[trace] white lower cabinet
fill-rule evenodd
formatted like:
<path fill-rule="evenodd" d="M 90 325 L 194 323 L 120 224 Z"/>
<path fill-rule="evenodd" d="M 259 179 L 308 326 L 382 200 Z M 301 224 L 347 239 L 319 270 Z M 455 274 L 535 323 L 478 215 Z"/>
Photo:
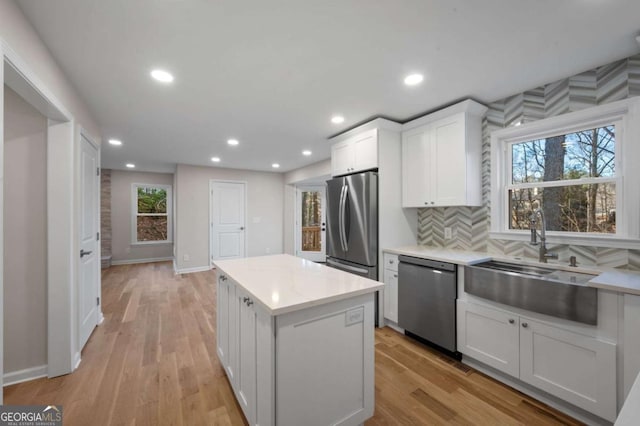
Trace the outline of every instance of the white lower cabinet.
<path fill-rule="evenodd" d="M 465 355 L 521 380 L 546 392 L 609 421 L 616 420 L 616 344 L 557 327 L 510 312 L 458 300 L 458 350 Z"/>
<path fill-rule="evenodd" d="M 383 272 L 383 280 L 385 285 L 384 290 L 384 318 L 397 324 L 398 320 L 398 262 L 399 260 L 398 255 L 390 253 L 385 253 L 383 256 L 384 271 Z"/>
<path fill-rule="evenodd" d="M 249 424 L 263 426 L 276 425 L 359 425 L 374 414 L 374 360 L 373 356 L 374 334 L 374 293 L 362 295 L 272 317 L 243 288 L 221 273 L 217 285 L 217 352 L 236 397 Z"/>
<path fill-rule="evenodd" d="M 462 353 L 510 375 L 518 377 L 519 372 L 519 337 L 518 316 L 478 305 L 470 304 L 457 300 L 458 350 Z"/>

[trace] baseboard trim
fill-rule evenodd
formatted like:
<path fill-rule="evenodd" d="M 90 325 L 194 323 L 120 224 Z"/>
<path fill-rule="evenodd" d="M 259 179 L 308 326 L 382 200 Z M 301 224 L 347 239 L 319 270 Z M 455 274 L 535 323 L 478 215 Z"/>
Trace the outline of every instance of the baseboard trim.
<path fill-rule="evenodd" d="M 43 365 L 41 366 L 33 367 L 13 372 L 3 374 L 3 387 L 4 387 L 44 377 L 47 377 L 47 365 Z"/>
<path fill-rule="evenodd" d="M 178 270 L 177 265 L 174 260 L 174 272 L 176 275 L 179 274 L 184 274 L 191 273 L 208 271 L 212 269 L 212 267 L 210 266 L 204 266 L 188 268 L 179 269 Z"/>
<path fill-rule="evenodd" d="M 129 260 L 113 260 L 111 261 L 111 265 L 125 265 L 134 264 L 151 263 L 158 262 L 171 261 L 175 259 L 172 257 L 160 257 L 158 258 L 135 259 Z"/>
<path fill-rule="evenodd" d="M 75 356 L 74 357 L 74 366 L 73 371 L 75 371 L 79 366 L 81 362 L 81 352 L 76 352 Z"/>

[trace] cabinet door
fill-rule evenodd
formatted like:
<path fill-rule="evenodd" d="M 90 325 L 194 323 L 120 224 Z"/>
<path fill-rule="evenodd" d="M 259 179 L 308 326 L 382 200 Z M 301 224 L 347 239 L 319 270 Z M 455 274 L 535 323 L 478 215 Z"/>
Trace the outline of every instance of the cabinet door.
<path fill-rule="evenodd" d="M 354 147 L 348 140 L 343 142 L 332 145 L 331 152 L 331 156 L 332 176 L 338 176 L 348 174 L 354 166 L 354 154 L 355 152 Z"/>
<path fill-rule="evenodd" d="M 441 206 L 466 205 L 466 166 L 467 162 L 465 148 L 465 123 L 464 114 L 459 114 L 435 122 L 431 124 L 431 168 L 431 194 L 435 205 Z"/>
<path fill-rule="evenodd" d="M 253 306 L 253 302 L 247 293 L 239 287 L 236 288 L 236 302 L 238 309 L 237 346 L 237 384 L 236 393 L 238 401 L 250 425 L 255 423 L 256 404 L 257 392 L 257 370 L 256 366 L 257 358 L 256 354 L 257 352 L 256 342 L 257 330 L 256 312 Z"/>
<path fill-rule="evenodd" d="M 220 362 L 225 371 L 232 386 L 235 386 L 237 358 L 236 337 L 237 330 L 235 286 L 231 280 L 225 275 L 221 275 L 217 281 L 217 302 L 216 333 L 217 351 Z"/>
<path fill-rule="evenodd" d="M 512 314 L 482 306 L 458 300 L 457 304 L 458 350 L 464 354 L 512 376 L 519 377 L 519 340 L 518 317 Z"/>
<path fill-rule="evenodd" d="M 520 379 L 551 394 L 610 421 L 614 421 L 616 416 L 616 345 L 595 338 L 582 335 L 524 318 L 520 318 L 520 352 L 521 356 Z"/>
<path fill-rule="evenodd" d="M 226 276 L 222 275 L 217 278 L 217 291 L 216 296 L 217 300 L 216 319 L 216 340 L 218 357 L 223 368 L 226 370 L 229 363 L 229 284 Z"/>
<path fill-rule="evenodd" d="M 349 140 L 353 145 L 354 153 L 354 163 L 352 172 L 374 169 L 378 167 L 378 145 L 377 130 L 375 129 L 363 133 Z"/>
<path fill-rule="evenodd" d="M 384 317 L 397 324 L 398 320 L 398 272 L 386 268 L 384 271 Z"/>
<path fill-rule="evenodd" d="M 402 207 L 425 207 L 432 204 L 431 191 L 431 167 L 429 131 L 427 127 L 423 127 L 403 134 L 402 151 Z"/>

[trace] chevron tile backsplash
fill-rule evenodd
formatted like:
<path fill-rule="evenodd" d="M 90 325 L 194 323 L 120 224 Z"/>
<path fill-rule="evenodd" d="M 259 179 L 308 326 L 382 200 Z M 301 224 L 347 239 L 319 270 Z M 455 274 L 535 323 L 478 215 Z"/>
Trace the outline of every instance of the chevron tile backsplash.
<path fill-rule="evenodd" d="M 537 259 L 537 248 L 519 241 L 489 239 L 490 219 L 490 178 L 491 170 L 490 135 L 492 131 L 519 123 L 526 123 L 640 95 L 640 54 L 613 63 L 491 103 L 483 121 L 482 189 L 483 195 L 483 207 L 452 207 L 420 209 L 418 213 L 418 244 L 487 252 Z M 549 250 L 558 253 L 560 262 L 568 262 L 569 256 L 576 256 L 579 264 L 606 266 L 640 270 L 640 250 L 564 245 L 554 245 Z M 444 240 L 444 227 L 452 227 L 452 238 Z"/>

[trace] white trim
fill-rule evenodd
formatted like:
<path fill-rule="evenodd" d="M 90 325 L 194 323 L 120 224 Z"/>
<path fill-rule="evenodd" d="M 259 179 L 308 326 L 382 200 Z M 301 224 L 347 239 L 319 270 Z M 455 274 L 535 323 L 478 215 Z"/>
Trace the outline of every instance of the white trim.
<path fill-rule="evenodd" d="M 640 158 L 640 98 L 636 97 L 557 116 L 514 127 L 497 130 L 491 133 L 491 222 L 490 237 L 509 240 L 524 240 L 522 231 L 508 229 L 509 208 L 505 193 L 508 188 L 521 185 L 509 185 L 506 180 L 510 174 L 508 168 L 511 154 L 507 152 L 507 145 L 528 140 L 539 139 L 552 134 L 567 133 L 616 123 L 616 178 L 596 178 L 600 182 L 616 182 L 616 210 L 622 213 L 617 215 L 617 234 L 573 233 L 548 232 L 549 242 L 556 243 L 610 247 L 638 248 L 640 244 L 640 193 L 634 184 L 640 180 L 640 172 L 636 164 Z M 564 187 L 581 181 L 561 181 Z M 554 186 L 548 183 L 540 186 Z"/>
<path fill-rule="evenodd" d="M 27 381 L 33 380 L 47 376 L 47 365 L 38 366 L 16 371 L 15 372 L 5 373 L 3 376 L 3 387 L 9 386 Z"/>
<path fill-rule="evenodd" d="M 214 179 L 210 179 L 209 184 L 209 217 L 208 224 L 209 246 L 209 251 L 208 256 L 210 268 L 213 268 L 213 240 L 212 236 L 213 232 L 213 212 L 212 205 L 213 189 L 214 183 L 225 183 L 244 184 L 244 250 L 243 257 L 247 257 L 248 245 L 248 235 L 249 231 L 248 222 L 248 182 L 239 180 Z M 189 270 L 193 268 L 181 269 L 190 271 L 187 272 L 198 272 Z"/>
<path fill-rule="evenodd" d="M 172 185 L 162 184 L 138 183 L 131 183 L 131 245 L 173 244 L 173 200 L 172 195 L 173 189 Z M 166 207 L 167 211 L 166 215 L 167 219 L 167 240 L 145 241 L 137 241 L 137 218 L 139 215 L 137 209 L 137 188 L 141 188 L 156 188 L 165 189 L 167 198 L 166 201 Z M 162 214 L 143 214 L 149 216 L 166 216 Z"/>
<path fill-rule="evenodd" d="M 216 269 L 210 266 L 202 266 L 198 267 L 194 267 L 188 268 L 178 269 L 174 267 L 174 272 L 176 275 L 181 274 L 193 273 L 200 272 L 208 271 L 214 269 Z"/>
<path fill-rule="evenodd" d="M 73 364 L 74 366 L 73 370 L 77 369 L 79 366 L 81 362 L 81 352 L 77 351 L 74 356 L 74 360 Z"/>
<path fill-rule="evenodd" d="M 120 265 L 139 264 L 159 262 L 170 261 L 174 260 L 173 256 L 168 257 L 164 257 L 150 258 L 139 259 L 121 260 L 112 260 L 111 265 L 115 266 Z"/>

